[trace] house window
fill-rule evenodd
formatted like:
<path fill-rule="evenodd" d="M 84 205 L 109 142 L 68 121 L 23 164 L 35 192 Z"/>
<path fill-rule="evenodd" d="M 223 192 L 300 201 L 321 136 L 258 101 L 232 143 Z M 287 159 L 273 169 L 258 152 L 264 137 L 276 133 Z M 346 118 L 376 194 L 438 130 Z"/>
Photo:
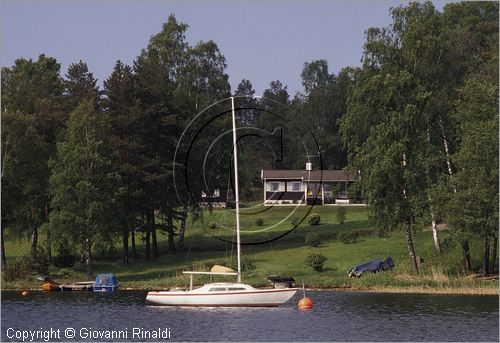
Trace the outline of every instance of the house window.
<path fill-rule="evenodd" d="M 271 192 L 283 192 L 285 189 L 285 183 L 283 182 L 273 181 L 271 182 L 267 182 L 266 185 L 266 191 Z"/>
<path fill-rule="evenodd" d="M 271 191 L 278 191 L 279 189 L 279 182 L 273 182 L 269 185 L 271 185 Z"/>
<path fill-rule="evenodd" d="M 302 191 L 301 182 L 289 182 L 288 185 L 288 191 L 294 191 L 299 192 L 297 191 Z"/>

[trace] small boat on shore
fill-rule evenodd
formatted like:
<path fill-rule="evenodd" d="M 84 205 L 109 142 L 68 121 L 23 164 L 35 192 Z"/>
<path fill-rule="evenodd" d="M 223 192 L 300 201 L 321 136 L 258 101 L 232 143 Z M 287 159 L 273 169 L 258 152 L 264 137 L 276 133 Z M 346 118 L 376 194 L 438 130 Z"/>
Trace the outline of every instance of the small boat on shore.
<path fill-rule="evenodd" d="M 99 274 L 96 278 L 94 285 L 93 291 L 96 292 L 112 292 L 118 289 L 119 282 L 118 281 L 116 277 L 112 274 Z"/>
<path fill-rule="evenodd" d="M 60 291 L 60 284 L 52 281 L 49 281 L 42 284 L 41 287 L 43 291 Z"/>
<path fill-rule="evenodd" d="M 50 277 L 46 275 L 39 275 L 35 278 L 37 278 L 37 280 L 42 282 L 41 287 L 42 290 L 45 291 L 60 291 L 60 284 L 52 280 L 51 277 Z"/>
<path fill-rule="evenodd" d="M 94 287 L 94 281 L 85 281 L 81 282 L 76 282 L 69 284 L 63 284 L 59 286 L 62 292 L 63 291 L 93 291 Z"/>

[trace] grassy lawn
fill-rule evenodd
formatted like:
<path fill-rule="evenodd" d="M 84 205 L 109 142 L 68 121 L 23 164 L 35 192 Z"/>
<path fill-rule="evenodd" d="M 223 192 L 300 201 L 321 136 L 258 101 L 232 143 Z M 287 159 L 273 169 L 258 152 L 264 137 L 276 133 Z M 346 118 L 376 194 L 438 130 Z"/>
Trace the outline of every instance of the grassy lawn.
<path fill-rule="evenodd" d="M 370 225 L 367 208 L 361 207 L 348 208 L 345 222 L 341 225 L 336 218 L 336 207 L 313 207 L 312 211 L 321 215 L 321 225 L 310 226 L 306 220 L 311 207 L 271 207 L 256 206 L 242 209 L 241 219 L 243 266 L 252 265 L 256 268 L 243 271 L 243 280 L 255 286 L 265 286 L 267 275 L 293 276 L 300 285 L 302 279 L 308 287 L 351 288 L 367 289 L 374 288 L 426 288 L 439 290 L 449 288 L 498 289 L 498 281 L 479 281 L 464 278 L 460 271 L 460 249 L 450 244 L 449 231 L 440 231 L 440 237 L 446 246 L 443 255 L 437 255 L 434 251 L 431 231 L 417 231 L 414 235 L 414 242 L 417 255 L 422 258 L 421 272 L 418 277 L 411 274 L 405 237 L 403 231 L 393 232 L 387 238 L 380 238 Z M 94 273 L 109 272 L 116 274 L 122 286 L 137 289 L 167 288 L 175 286 L 184 287 L 189 284 L 188 278 L 182 274 L 182 270 L 209 270 L 213 264 L 235 264 L 236 247 L 229 242 L 234 241 L 234 209 L 216 209 L 203 212 L 203 218 L 195 222 L 188 221 L 186 237 L 186 251 L 167 254 L 166 235 L 159 233 L 159 258 L 146 261 L 144 257 L 144 247 L 138 233 L 136 237 L 139 257 L 136 261 L 132 257 L 128 266 L 121 265 L 119 255 L 120 247 L 117 242 L 118 257 L 105 259 L 96 255 Z M 347 271 L 354 265 L 391 255 L 396 265 L 394 271 L 361 276 L 358 280 L 347 278 Z M 9 261 L 29 252 L 29 242 L 7 241 L 6 250 Z M 303 263 L 310 253 L 321 253 L 328 258 L 321 273 Z M 362 231 L 366 234 L 372 229 L 373 234 L 360 237 L 354 244 L 344 244 L 337 238 L 341 232 Z M 1 283 L 3 288 L 39 287 L 34 277 L 28 279 Z M 85 280 L 84 266 L 77 265 L 67 272 L 68 280 Z M 474 266 L 479 267 L 482 250 L 481 242 L 472 241 L 471 252 Z M 321 244 L 316 247 L 305 246 L 306 234 L 314 232 L 320 236 Z M 208 277 L 198 277 L 196 283 L 209 281 Z M 51 266 L 51 272 L 56 275 L 61 272 Z M 257 219 L 262 219 L 264 226 L 256 225 Z M 293 230 L 294 224 L 301 220 L 300 226 Z M 225 277 L 216 277 L 213 281 L 223 281 Z"/>

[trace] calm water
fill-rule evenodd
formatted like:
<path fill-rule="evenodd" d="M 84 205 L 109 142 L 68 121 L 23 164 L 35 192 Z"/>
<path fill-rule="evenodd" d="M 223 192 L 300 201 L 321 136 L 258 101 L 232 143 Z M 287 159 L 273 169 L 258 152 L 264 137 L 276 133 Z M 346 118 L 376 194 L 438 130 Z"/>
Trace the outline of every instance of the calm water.
<path fill-rule="evenodd" d="M 74 292 L 55 293 L 32 292 L 26 297 L 22 297 L 19 292 L 3 291 L 1 302 L 1 341 L 22 341 L 8 336 L 26 334 L 33 333 L 37 341 L 69 341 L 222 341 L 495 341 L 499 341 L 499 301 L 497 296 L 457 296 L 390 294 L 335 292 L 308 292 L 308 296 L 315 301 L 315 309 L 307 312 L 297 310 L 296 305 L 300 297 L 300 292 L 287 304 L 278 308 L 176 308 L 151 305 L 144 301 L 146 292 L 123 291 L 112 294 L 101 294 Z M 108 339 L 98 337 L 112 332 L 120 338 Z M 139 338 L 141 334 L 153 336 L 159 334 L 161 338 Z M 65 336 L 66 331 L 70 336 L 74 332 L 75 338 Z"/>

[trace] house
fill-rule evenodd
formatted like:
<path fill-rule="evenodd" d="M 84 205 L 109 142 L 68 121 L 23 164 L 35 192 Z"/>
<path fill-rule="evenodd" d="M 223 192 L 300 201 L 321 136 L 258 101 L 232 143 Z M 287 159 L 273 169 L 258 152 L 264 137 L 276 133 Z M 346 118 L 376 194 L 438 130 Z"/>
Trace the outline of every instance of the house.
<path fill-rule="evenodd" d="M 360 181 L 360 173 L 351 173 L 344 170 L 312 170 L 311 164 L 307 162 L 305 170 L 261 170 L 261 179 L 263 180 L 264 194 L 264 205 L 270 205 L 279 204 L 283 205 L 288 204 L 314 204 L 318 205 L 337 204 L 345 204 L 362 203 L 361 197 L 358 193 L 355 199 L 350 199 L 348 195 L 349 187 L 354 183 Z"/>
<path fill-rule="evenodd" d="M 223 208 L 227 207 L 227 203 L 234 198 L 231 190 L 227 191 L 223 191 L 219 188 L 215 188 L 212 192 L 207 191 L 206 194 L 203 190 L 201 193 L 201 201 L 198 203 L 202 206 L 220 207 Z"/>

